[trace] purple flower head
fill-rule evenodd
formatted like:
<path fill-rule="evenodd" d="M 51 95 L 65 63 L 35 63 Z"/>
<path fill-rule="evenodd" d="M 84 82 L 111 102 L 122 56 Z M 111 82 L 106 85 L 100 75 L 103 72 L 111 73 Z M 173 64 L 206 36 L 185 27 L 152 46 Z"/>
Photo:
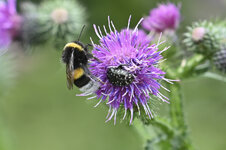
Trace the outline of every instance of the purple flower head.
<path fill-rule="evenodd" d="M 105 36 L 100 29 L 101 28 L 94 25 L 95 31 L 100 40 L 100 44 L 94 44 L 92 40 L 94 48 L 92 52 L 96 59 L 92 59 L 90 65 L 90 69 L 92 74 L 102 81 L 101 85 L 96 94 L 98 99 L 101 99 L 96 106 L 98 106 L 101 102 L 105 102 L 109 107 L 109 112 L 107 116 L 107 121 L 111 120 L 114 116 L 114 123 L 116 123 L 116 117 L 119 107 L 124 107 L 125 111 L 123 119 L 124 120 L 127 114 L 127 111 L 130 111 L 130 124 L 132 123 L 134 112 L 134 110 L 138 110 L 139 115 L 140 111 L 144 110 L 146 114 L 151 119 L 153 116 L 149 106 L 151 95 L 155 95 L 161 99 L 165 102 L 168 102 L 168 98 L 161 94 L 159 90 L 162 86 L 159 81 L 164 80 L 170 82 L 170 80 L 164 78 L 164 73 L 158 66 L 158 64 L 162 59 L 161 53 L 167 49 L 166 47 L 163 51 L 158 51 L 158 47 L 160 43 L 156 44 L 150 45 L 150 39 L 148 42 L 146 37 L 139 32 L 138 26 L 142 20 L 142 18 L 133 30 L 129 29 L 130 21 L 131 17 L 130 16 L 127 29 L 124 29 L 119 32 L 115 29 L 113 22 L 108 18 L 110 32 L 108 33 L 105 27 L 104 28 Z M 117 71 L 116 75 L 111 78 L 109 72 L 110 69 Z"/>
<path fill-rule="evenodd" d="M 180 15 L 180 8 L 173 4 L 173 3 L 170 3 L 166 4 L 162 4 L 150 11 L 150 12 L 149 16 L 146 17 L 142 23 L 142 27 L 147 30 L 152 31 L 152 30 L 159 33 L 162 32 L 164 32 L 166 30 L 173 30 L 177 29 L 178 26 L 180 21 L 181 16 Z"/>
<path fill-rule="evenodd" d="M 138 29 L 138 33 L 137 37 L 138 35 L 137 40 L 141 40 L 142 41 L 137 41 L 137 43 L 139 43 L 143 45 L 149 44 L 152 39 L 152 37 L 147 35 L 144 30 L 140 29 Z M 128 29 L 123 29 L 122 28 L 121 32 L 128 32 L 128 31 Z M 132 32 L 133 32 L 132 28 L 131 30 L 130 28 L 129 31 Z"/>
<path fill-rule="evenodd" d="M 19 31 L 21 26 L 22 20 L 21 16 L 17 14 L 16 7 L 16 0 L 9 0 L 6 2 L 0 1 L 0 47 L 3 47 L 9 45 L 13 38 L 17 35 Z"/>

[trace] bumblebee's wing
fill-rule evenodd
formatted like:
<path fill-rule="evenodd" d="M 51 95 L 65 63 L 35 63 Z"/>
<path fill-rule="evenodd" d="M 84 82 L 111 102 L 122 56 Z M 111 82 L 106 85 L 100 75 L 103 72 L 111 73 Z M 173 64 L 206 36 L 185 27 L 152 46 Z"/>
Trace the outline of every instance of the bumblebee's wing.
<path fill-rule="evenodd" d="M 74 55 L 74 50 L 71 54 L 71 56 L 69 64 L 66 64 L 66 72 L 67 82 L 67 86 L 69 90 L 73 89 L 73 85 L 74 81 L 73 73 L 74 69 L 73 65 Z"/>
<path fill-rule="evenodd" d="M 68 68 L 70 68 L 69 65 L 66 65 L 66 72 L 67 82 L 67 86 L 69 90 L 73 89 L 73 81 L 74 83 L 73 75 L 72 71 Z"/>
<path fill-rule="evenodd" d="M 81 66 L 83 69 L 85 73 L 90 75 L 91 73 L 89 70 L 87 65 L 81 65 Z"/>
<path fill-rule="evenodd" d="M 87 75 L 89 76 L 91 80 L 94 80 L 99 82 L 104 83 L 103 81 L 93 75 L 88 68 L 88 66 L 87 65 L 83 65 L 82 67 L 86 74 Z"/>

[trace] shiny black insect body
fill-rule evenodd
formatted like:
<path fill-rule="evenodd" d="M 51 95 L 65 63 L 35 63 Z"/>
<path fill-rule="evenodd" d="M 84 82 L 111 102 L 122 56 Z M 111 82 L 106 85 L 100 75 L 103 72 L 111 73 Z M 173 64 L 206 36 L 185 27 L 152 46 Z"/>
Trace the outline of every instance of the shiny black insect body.
<path fill-rule="evenodd" d="M 116 67 L 109 67 L 107 70 L 107 77 L 110 83 L 115 86 L 127 86 L 131 84 L 134 80 L 134 78 L 133 74 L 132 74 L 123 68 L 123 65 L 120 65 Z"/>

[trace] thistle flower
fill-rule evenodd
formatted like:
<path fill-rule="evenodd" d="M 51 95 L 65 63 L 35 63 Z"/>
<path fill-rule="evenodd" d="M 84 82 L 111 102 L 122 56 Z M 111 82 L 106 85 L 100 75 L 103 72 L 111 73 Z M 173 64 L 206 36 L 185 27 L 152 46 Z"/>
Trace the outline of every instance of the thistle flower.
<path fill-rule="evenodd" d="M 167 30 L 175 30 L 178 28 L 180 21 L 181 16 L 180 15 L 180 8 L 176 6 L 176 5 L 172 3 L 167 3 L 169 4 L 162 4 L 150 11 L 150 12 L 149 16 L 145 17 L 144 21 L 142 23 L 142 27 L 147 30 L 156 32 L 158 33 L 163 32 Z"/>
<path fill-rule="evenodd" d="M 18 36 L 18 34 L 20 31 L 22 21 L 22 17 L 17 13 L 16 8 L 16 0 L 7 0 L 9 1 L 5 2 L 0 1 L 0 48 L 3 49 L 9 45 L 13 39 L 14 38 Z M 1 51 L 0 53 L 2 53 Z"/>
<path fill-rule="evenodd" d="M 146 34 L 144 30 L 140 29 L 138 29 L 138 35 L 136 36 L 138 36 L 137 40 L 141 40 L 142 41 L 138 41 L 136 42 L 143 44 L 141 45 L 146 45 L 150 43 L 150 42 L 153 38 L 153 37 Z M 123 29 L 122 28 L 121 32 L 127 32 L 128 30 L 128 29 Z M 133 32 L 133 30 L 131 29 L 129 29 L 130 30 L 128 31 Z"/>
<path fill-rule="evenodd" d="M 204 21 L 202 22 L 196 22 L 192 24 L 192 26 L 187 28 L 188 31 L 184 34 L 185 38 L 183 41 L 184 44 L 188 50 L 208 56 L 210 56 L 214 54 L 215 52 L 219 50 L 221 46 L 220 42 L 222 37 L 222 33 L 221 35 L 222 30 L 219 29 L 219 27 L 210 22 Z"/>
<path fill-rule="evenodd" d="M 100 40 L 100 44 L 94 44 L 91 38 L 94 47 L 93 54 L 97 59 L 93 59 L 90 64 L 91 73 L 103 82 L 99 89 L 96 93 L 97 98 L 100 100 L 96 106 L 97 106 L 102 102 L 106 102 L 107 106 L 109 106 L 109 112 L 107 116 L 107 121 L 111 120 L 114 116 L 114 123 L 116 123 L 116 116 L 119 108 L 122 107 L 124 108 L 125 112 L 123 119 L 124 120 L 128 111 L 130 111 L 130 125 L 133 119 L 135 109 L 140 115 L 140 110 L 144 110 L 146 114 L 150 119 L 153 118 L 152 110 L 151 112 L 149 105 L 151 103 L 150 96 L 155 96 L 159 98 L 164 102 L 168 102 L 168 98 L 159 92 L 159 89 L 162 87 L 167 90 L 160 84 L 161 80 L 169 82 L 172 81 L 164 77 L 165 72 L 160 69 L 158 65 L 162 59 L 161 53 L 168 48 L 163 49 L 162 51 L 158 51 L 158 47 L 161 43 L 154 44 L 150 45 L 150 39 L 147 43 L 147 39 L 138 32 L 138 26 L 143 19 L 142 18 L 133 30 L 129 29 L 130 21 L 131 17 L 130 16 L 127 29 L 122 30 L 118 32 L 112 22 L 108 17 L 108 23 L 110 31 L 109 34 L 104 26 L 104 31 L 106 35 L 103 35 L 100 27 L 94 26 L 95 31 Z M 109 69 L 116 69 L 117 74 L 112 78 L 109 78 Z M 116 81 L 114 82 L 111 81 L 116 79 Z M 122 69 L 117 70 L 118 67 Z"/>
<path fill-rule="evenodd" d="M 224 48 L 223 50 L 217 51 L 214 55 L 213 60 L 215 65 L 217 69 L 223 73 L 226 73 L 226 51 Z"/>
<path fill-rule="evenodd" d="M 58 48 L 62 46 L 62 48 L 65 43 L 65 42 L 74 40 L 75 34 L 79 34 L 81 28 L 85 23 L 85 17 L 84 15 L 85 11 L 84 9 L 77 1 L 69 0 L 64 1 L 60 0 L 46 0 L 48 1 L 43 1 L 39 7 L 38 6 L 37 11 L 38 13 L 33 15 L 36 15 L 36 19 L 30 21 L 35 21 L 32 25 L 38 24 L 39 27 L 34 28 L 35 32 L 37 32 L 36 36 L 44 39 L 51 39 Z"/>

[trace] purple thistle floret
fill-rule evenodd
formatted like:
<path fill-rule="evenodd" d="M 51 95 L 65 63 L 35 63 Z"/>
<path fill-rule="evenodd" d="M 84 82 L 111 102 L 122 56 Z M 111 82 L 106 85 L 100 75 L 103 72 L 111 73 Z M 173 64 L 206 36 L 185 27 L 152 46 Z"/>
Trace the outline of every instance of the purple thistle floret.
<path fill-rule="evenodd" d="M 19 31 L 21 27 L 22 17 L 17 13 L 16 8 L 16 0 L 9 0 L 6 2 L 0 1 L 0 48 L 3 47 L 8 46 L 11 42 L 13 38 L 17 36 Z"/>
<path fill-rule="evenodd" d="M 172 3 L 167 3 L 169 4 L 160 4 L 158 7 L 151 10 L 149 16 L 146 17 L 142 23 L 142 27 L 147 30 L 156 32 L 158 33 L 163 32 L 167 30 L 175 30 L 178 28 L 180 21 L 181 16 L 180 15 L 180 8 L 176 6 L 176 5 Z"/>
<path fill-rule="evenodd" d="M 150 119 L 154 117 L 149 107 L 151 95 L 155 95 L 163 101 L 168 103 L 168 98 L 159 92 L 159 89 L 162 87 L 167 90 L 167 89 L 160 84 L 160 80 L 164 80 L 168 82 L 172 81 L 164 77 L 165 72 L 158 68 L 158 64 L 162 59 L 161 53 L 168 48 L 163 49 L 162 51 L 158 51 L 158 47 L 161 43 L 150 45 L 150 40 L 148 41 L 144 33 L 138 31 L 138 26 L 143 19 L 141 19 L 137 25 L 133 30 L 129 29 L 130 21 L 131 17 L 130 16 L 127 29 L 124 29 L 119 32 L 115 29 L 113 22 L 108 18 L 110 33 L 107 32 L 105 26 L 103 26 L 105 34 L 104 36 L 101 31 L 99 26 L 94 25 L 95 31 L 100 40 L 100 44 L 98 45 L 93 43 L 92 38 L 91 40 L 94 47 L 93 54 L 97 59 L 92 59 L 90 63 L 90 69 L 92 74 L 102 81 L 101 85 L 99 89 L 96 93 L 96 97 L 101 100 L 95 105 L 98 106 L 102 102 L 106 102 L 109 107 L 109 112 L 107 116 L 107 121 L 111 120 L 114 116 L 114 123 L 116 123 L 116 117 L 119 107 L 123 105 L 125 112 L 123 119 L 124 120 L 127 114 L 127 111 L 130 111 L 130 124 L 132 123 L 135 107 L 137 108 L 139 114 L 140 114 L 140 110 L 144 110 L 146 114 Z M 107 74 L 107 69 L 110 67 L 116 67 L 123 64 L 123 69 L 131 73 L 134 77 L 134 81 L 130 84 L 126 86 L 115 86 L 108 81 Z"/>

